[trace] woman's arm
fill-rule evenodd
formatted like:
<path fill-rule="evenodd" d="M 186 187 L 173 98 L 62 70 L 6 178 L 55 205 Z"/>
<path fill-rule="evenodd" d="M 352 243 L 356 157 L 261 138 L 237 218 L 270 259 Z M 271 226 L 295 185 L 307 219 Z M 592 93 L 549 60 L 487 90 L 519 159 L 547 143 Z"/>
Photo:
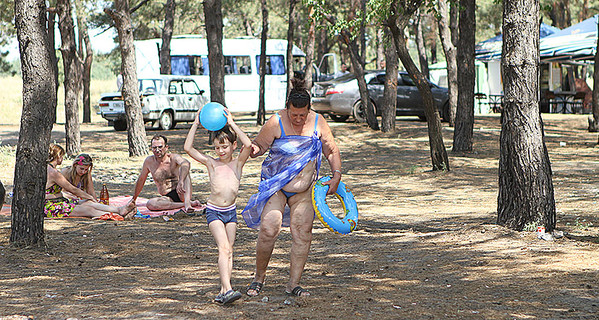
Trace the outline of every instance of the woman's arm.
<path fill-rule="evenodd" d="M 277 117 L 274 114 L 266 123 L 262 128 L 254 140 L 251 145 L 251 151 L 250 156 L 253 158 L 257 157 L 265 153 L 269 149 L 273 142 L 276 138 L 280 137 L 280 130 Z"/>
<path fill-rule="evenodd" d="M 85 199 L 95 201 L 94 197 L 86 192 L 74 186 L 63 176 L 61 172 L 53 168 L 48 168 L 48 180 L 50 180 L 57 184 L 65 190 L 77 196 L 82 199 Z"/>
<path fill-rule="evenodd" d="M 323 183 L 329 185 L 328 195 L 333 194 L 336 192 L 339 183 L 341 179 L 341 161 L 340 152 L 338 147 L 335 142 L 334 138 L 329 126 L 323 116 L 316 115 L 320 117 L 318 127 L 321 134 L 320 140 L 322 141 L 323 147 L 323 153 L 328 162 L 330 166 L 333 175 L 330 181 Z"/>
<path fill-rule="evenodd" d="M 95 191 L 94 185 L 93 183 L 92 172 L 93 164 L 89 169 L 87 175 L 87 180 L 85 186 L 86 186 L 86 190 L 85 191 L 89 194 L 93 196 L 96 201 L 97 201 Z"/>

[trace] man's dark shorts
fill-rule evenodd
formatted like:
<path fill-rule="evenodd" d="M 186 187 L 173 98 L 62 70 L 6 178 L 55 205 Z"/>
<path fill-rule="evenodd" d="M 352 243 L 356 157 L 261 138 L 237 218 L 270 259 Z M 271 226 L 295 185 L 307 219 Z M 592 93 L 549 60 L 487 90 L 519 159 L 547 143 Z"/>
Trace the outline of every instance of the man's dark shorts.
<path fill-rule="evenodd" d="M 165 196 L 169 197 L 173 202 L 183 202 L 180 198 L 175 188 L 165 195 Z"/>
<path fill-rule="evenodd" d="M 214 221 L 218 220 L 222 221 L 225 225 L 228 223 L 236 223 L 237 219 L 236 206 L 234 205 L 225 208 L 212 205 L 208 203 L 205 210 L 207 222 L 209 224 Z"/>

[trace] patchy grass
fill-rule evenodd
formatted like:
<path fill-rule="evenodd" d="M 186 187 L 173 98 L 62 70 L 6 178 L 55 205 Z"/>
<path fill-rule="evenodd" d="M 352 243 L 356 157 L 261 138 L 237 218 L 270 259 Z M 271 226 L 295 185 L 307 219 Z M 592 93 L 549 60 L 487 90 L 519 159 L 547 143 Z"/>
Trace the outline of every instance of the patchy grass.
<path fill-rule="evenodd" d="M 0 90 L 0 115 L 0 124 L 5 124 L 14 125 L 20 123 L 21 114 L 23 102 L 22 97 L 22 79 L 16 76 L 14 77 L 0 77 L 0 86 L 3 90 Z M 99 121 L 103 119 L 95 113 L 98 111 L 97 103 L 102 93 L 112 92 L 116 90 L 116 84 L 115 80 L 92 80 L 90 87 L 91 94 L 92 121 Z M 64 88 L 61 84 L 58 91 L 57 114 L 57 123 L 64 124 L 65 115 L 64 110 Z M 82 100 L 80 100 L 79 113 L 80 111 L 80 122 L 83 118 Z"/>

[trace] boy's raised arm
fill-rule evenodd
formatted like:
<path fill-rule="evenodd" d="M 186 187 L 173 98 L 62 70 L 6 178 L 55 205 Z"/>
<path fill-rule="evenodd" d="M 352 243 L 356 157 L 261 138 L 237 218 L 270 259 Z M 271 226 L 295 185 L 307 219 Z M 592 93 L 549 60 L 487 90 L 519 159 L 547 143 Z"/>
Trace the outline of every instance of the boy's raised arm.
<path fill-rule="evenodd" d="M 184 145 L 184 149 L 186 153 L 199 162 L 207 166 L 208 160 L 207 156 L 203 154 L 199 151 L 193 147 L 194 140 L 197 129 L 200 124 L 199 118 L 199 114 L 201 110 L 201 107 L 196 116 L 195 120 L 187 135 Z"/>
<path fill-rule="evenodd" d="M 225 108 L 225 114 L 227 118 L 227 122 L 232 129 L 234 130 L 238 137 L 238 138 L 242 144 L 242 147 L 239 154 L 238 159 L 238 163 L 241 167 L 246 162 L 250 155 L 251 150 L 251 141 L 245 132 L 242 131 L 234 121 L 232 116 L 229 110 Z"/>

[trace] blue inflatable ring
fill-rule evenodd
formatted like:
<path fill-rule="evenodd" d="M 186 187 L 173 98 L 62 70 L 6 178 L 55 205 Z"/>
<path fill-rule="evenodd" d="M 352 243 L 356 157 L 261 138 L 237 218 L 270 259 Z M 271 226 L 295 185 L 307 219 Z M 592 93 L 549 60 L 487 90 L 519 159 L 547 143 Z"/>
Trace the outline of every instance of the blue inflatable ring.
<path fill-rule="evenodd" d="M 338 188 L 335 194 L 340 201 L 344 209 L 345 216 L 342 220 L 332 213 L 326 202 L 326 196 L 329 186 L 327 185 L 323 185 L 323 182 L 329 181 L 331 178 L 327 176 L 317 180 L 312 189 L 312 201 L 315 212 L 322 224 L 332 231 L 339 234 L 348 234 L 356 228 L 358 220 L 358 213 L 357 204 L 352 194 L 347 188 L 343 182 L 339 183 Z"/>

